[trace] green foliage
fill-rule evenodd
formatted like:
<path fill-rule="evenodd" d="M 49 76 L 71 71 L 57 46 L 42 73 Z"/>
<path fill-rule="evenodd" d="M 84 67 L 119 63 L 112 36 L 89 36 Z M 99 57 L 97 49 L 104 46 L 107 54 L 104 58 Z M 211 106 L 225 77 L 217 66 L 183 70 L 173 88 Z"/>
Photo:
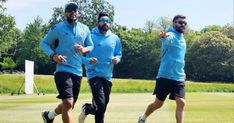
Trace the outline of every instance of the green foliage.
<path fill-rule="evenodd" d="M 161 52 L 160 49 L 161 43 L 159 40 L 158 36 L 155 36 L 156 31 L 150 32 L 144 32 L 140 29 L 136 29 L 126 30 L 119 29 L 117 33 L 121 39 L 123 47 L 123 54 L 122 58 L 121 63 L 116 66 L 115 69 L 114 73 L 115 77 L 124 78 L 145 79 L 145 78 L 149 79 L 153 79 L 155 76 L 155 68 L 159 65 L 160 57 L 159 58 Z"/>
<path fill-rule="evenodd" d="M 75 2 L 80 6 L 80 10 L 81 16 L 79 17 L 79 21 L 87 25 L 88 25 L 88 27 L 92 28 L 96 26 L 97 22 L 97 17 L 99 13 L 99 12 L 104 11 L 108 13 L 109 13 L 111 19 L 113 20 L 114 12 L 114 6 L 110 4 L 110 3 L 105 0 L 71 0 Z"/>
<path fill-rule="evenodd" d="M 186 42 L 187 48 L 188 49 L 190 49 L 191 46 L 194 42 L 194 40 L 195 42 L 200 35 L 197 31 L 192 30 L 188 28 L 185 30 L 184 37 Z"/>
<path fill-rule="evenodd" d="M 107 11 L 105 12 L 109 13 L 111 19 L 113 20 L 114 12 L 114 6 L 112 5 L 108 2 L 104 0 L 71 0 L 69 1 L 76 2 L 79 7 L 79 11 L 81 15 L 79 18 L 79 21 L 87 25 L 88 25 L 88 27 L 92 28 L 96 26 L 98 13 L 102 11 Z M 51 18 L 49 22 L 51 26 L 52 25 L 61 21 L 64 19 L 64 8 L 62 7 L 56 7 L 55 9 L 54 7 L 54 12 L 52 16 L 52 20 Z"/>
<path fill-rule="evenodd" d="M 229 38 L 233 40 L 234 40 L 234 32 L 233 34 L 234 30 L 234 25 L 233 24 L 231 25 L 232 24 L 229 24 L 225 25 L 223 28 L 222 26 L 221 33 L 222 33 L 228 37 Z"/>
<path fill-rule="evenodd" d="M 5 9 L 4 4 L 7 0 L 0 0 L 0 12 L 1 14 L 4 10 L 5 12 L 6 7 Z"/>
<path fill-rule="evenodd" d="M 63 15 L 64 11 L 64 8 L 62 7 L 55 7 L 53 10 L 52 18 L 50 19 L 48 23 L 49 23 L 49 27 L 47 28 L 50 28 L 54 25 L 62 21 L 63 19 L 64 21 L 64 13 Z"/>
<path fill-rule="evenodd" d="M 221 26 L 217 25 L 212 25 L 208 26 L 202 29 L 201 32 L 204 33 L 214 31 L 219 31 L 223 28 Z"/>
<path fill-rule="evenodd" d="M 17 41 L 16 42 L 15 31 L 15 21 L 13 17 L 11 16 L 5 15 L 4 13 L 0 12 L 0 55 L 1 57 L 2 53 L 6 53 L 10 47 L 11 48 L 14 44 L 15 45 Z"/>
<path fill-rule="evenodd" d="M 1 61 L 0 64 L 2 67 L 0 68 L 4 69 L 8 69 L 12 70 L 16 67 L 16 63 L 9 57 L 5 57 L 2 63 Z"/>
<path fill-rule="evenodd" d="M 53 71 L 52 63 L 50 60 L 42 50 L 39 45 L 41 40 L 44 35 L 45 25 L 42 24 L 42 19 L 38 17 L 34 20 L 34 22 L 30 24 L 29 23 L 24 32 L 23 38 L 24 40 L 22 43 L 22 47 L 17 55 L 17 64 L 20 65 L 24 65 L 25 60 L 31 60 L 35 62 L 35 73 L 38 73 L 40 70 L 40 73 L 52 73 Z M 45 69 L 46 68 L 48 69 Z"/>
<path fill-rule="evenodd" d="M 191 51 L 189 55 L 188 56 L 188 63 L 191 68 L 192 71 L 189 71 L 189 75 L 187 75 L 193 79 L 193 80 L 206 81 L 233 81 L 233 73 L 234 61 L 233 57 L 234 51 L 234 41 L 226 36 L 218 32 L 212 31 L 214 32 L 209 32 L 202 34 L 200 38 L 193 44 L 190 50 Z"/>

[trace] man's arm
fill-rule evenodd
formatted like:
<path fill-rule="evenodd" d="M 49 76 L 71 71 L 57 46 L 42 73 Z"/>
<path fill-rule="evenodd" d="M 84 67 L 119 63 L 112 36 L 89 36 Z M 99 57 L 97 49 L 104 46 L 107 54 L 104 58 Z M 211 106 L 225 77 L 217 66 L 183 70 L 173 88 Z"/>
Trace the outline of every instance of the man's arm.
<path fill-rule="evenodd" d="M 112 59 L 112 63 L 115 64 L 119 63 L 121 59 L 122 55 L 122 45 L 120 40 L 119 37 L 116 43 L 114 54 L 114 57 Z"/>

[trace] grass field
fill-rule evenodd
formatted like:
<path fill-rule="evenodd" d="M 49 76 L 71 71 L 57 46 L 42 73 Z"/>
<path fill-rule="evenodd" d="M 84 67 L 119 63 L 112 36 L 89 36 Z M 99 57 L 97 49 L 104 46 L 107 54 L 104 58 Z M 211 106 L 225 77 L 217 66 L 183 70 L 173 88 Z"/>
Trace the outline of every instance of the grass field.
<path fill-rule="evenodd" d="M 185 123 L 234 123 L 234 93 L 206 93 L 194 92 L 192 93 L 187 93 L 186 98 L 187 102 L 185 114 Z M 59 101 L 54 97 L 57 95 L 51 94 L 47 94 L 43 96 L 31 95 L 10 96 L 6 95 L 0 95 L 0 123 L 42 123 L 42 119 L 40 114 L 43 109 L 51 109 L 55 107 Z M 119 94 L 115 93 L 111 95 L 111 99 L 107 110 L 105 119 L 106 123 L 136 123 L 139 115 L 143 113 L 146 107 L 150 102 L 154 100 L 154 96 L 150 93 L 139 93 Z M 162 108 L 152 114 L 148 119 L 148 123 L 175 123 L 174 113 L 175 107 L 174 101 L 167 100 Z M 77 117 L 80 112 L 80 108 L 82 103 L 91 101 L 91 95 L 88 93 L 84 94 L 81 94 L 73 113 L 74 115 L 75 123 L 77 123 Z M 93 123 L 93 116 L 88 116 L 86 123 Z M 55 121 L 55 123 L 62 123 L 61 116 L 58 116 Z"/>
<path fill-rule="evenodd" d="M 153 91 L 155 84 L 155 80 L 149 80 L 129 79 L 118 79 L 114 78 L 112 84 L 113 82 L 112 91 L 114 93 L 150 93 Z M 234 84 L 230 83 L 218 82 L 207 83 L 199 82 L 186 81 L 186 92 L 227 92 L 231 93 L 234 92 Z M 24 75 L 22 74 L 0 74 L 0 94 L 8 94 L 12 92 L 18 93 L 19 88 L 24 82 Z M 57 90 L 55 85 L 53 76 L 51 75 L 35 75 L 34 80 L 35 83 L 37 87 L 40 92 L 49 93 L 57 93 Z M 82 79 L 81 88 L 81 92 L 84 93 L 89 93 L 90 91 L 87 83 L 87 79 L 85 77 Z M 23 87 L 21 91 L 22 93 L 24 90 L 24 84 Z"/>

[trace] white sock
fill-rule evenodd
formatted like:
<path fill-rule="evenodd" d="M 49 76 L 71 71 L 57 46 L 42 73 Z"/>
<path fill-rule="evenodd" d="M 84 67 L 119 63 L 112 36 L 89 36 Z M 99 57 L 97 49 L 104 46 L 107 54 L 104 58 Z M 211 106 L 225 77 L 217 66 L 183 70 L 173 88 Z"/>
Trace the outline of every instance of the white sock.
<path fill-rule="evenodd" d="M 57 116 L 59 114 L 56 114 L 55 110 L 51 110 L 50 112 L 49 110 L 48 117 L 50 119 L 54 119 L 56 115 Z"/>
<path fill-rule="evenodd" d="M 140 117 L 144 120 L 146 120 L 147 116 L 144 114 Z"/>

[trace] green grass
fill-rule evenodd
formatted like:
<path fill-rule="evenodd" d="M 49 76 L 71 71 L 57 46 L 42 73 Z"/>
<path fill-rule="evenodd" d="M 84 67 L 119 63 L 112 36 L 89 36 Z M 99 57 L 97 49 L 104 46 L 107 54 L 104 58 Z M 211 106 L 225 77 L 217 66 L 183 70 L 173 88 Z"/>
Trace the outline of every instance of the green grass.
<path fill-rule="evenodd" d="M 234 93 L 201 93 L 193 92 L 191 93 L 187 93 L 186 98 L 185 123 L 234 123 L 234 106 L 233 102 L 234 97 Z M 57 105 L 59 101 L 55 98 L 56 94 L 47 94 L 43 96 L 31 95 L 10 96 L 4 95 L 0 96 L 0 123 L 42 123 L 42 119 L 40 114 L 43 109 L 53 109 Z M 106 114 L 105 119 L 106 123 L 136 123 L 138 116 L 143 113 L 148 104 L 153 101 L 155 97 L 150 93 L 131 93 L 125 94 L 117 93 L 119 94 L 113 93 L 115 94 L 111 94 L 111 98 Z M 148 118 L 147 123 L 175 123 L 174 113 L 175 107 L 175 102 L 167 99 L 163 107 L 155 112 Z M 80 108 L 82 103 L 91 101 L 91 93 L 81 93 L 78 102 L 75 107 L 73 114 L 75 123 L 77 123 L 78 114 L 80 113 Z M 87 118 L 86 123 L 94 123 L 93 116 L 89 115 Z M 56 123 L 62 123 L 60 114 L 55 120 Z"/>
<path fill-rule="evenodd" d="M 155 84 L 155 80 L 146 80 L 126 79 L 113 79 L 113 83 L 112 90 L 113 93 L 145 93 L 152 92 L 154 88 Z M 208 83 L 186 81 L 186 92 L 234 92 L 234 84 L 225 84 L 220 82 Z M 24 75 L 22 74 L 0 74 L 0 94 L 5 94 L 9 93 L 14 92 L 16 93 L 24 81 Z M 37 87 L 40 92 L 49 93 L 57 93 L 56 87 L 55 86 L 54 79 L 52 75 L 35 75 L 35 76 L 34 80 Z M 84 93 L 89 93 L 90 91 L 87 83 L 87 79 L 84 77 L 82 80 L 81 88 L 81 92 Z M 23 92 L 24 86 L 23 87 L 21 91 L 22 92 Z"/>

